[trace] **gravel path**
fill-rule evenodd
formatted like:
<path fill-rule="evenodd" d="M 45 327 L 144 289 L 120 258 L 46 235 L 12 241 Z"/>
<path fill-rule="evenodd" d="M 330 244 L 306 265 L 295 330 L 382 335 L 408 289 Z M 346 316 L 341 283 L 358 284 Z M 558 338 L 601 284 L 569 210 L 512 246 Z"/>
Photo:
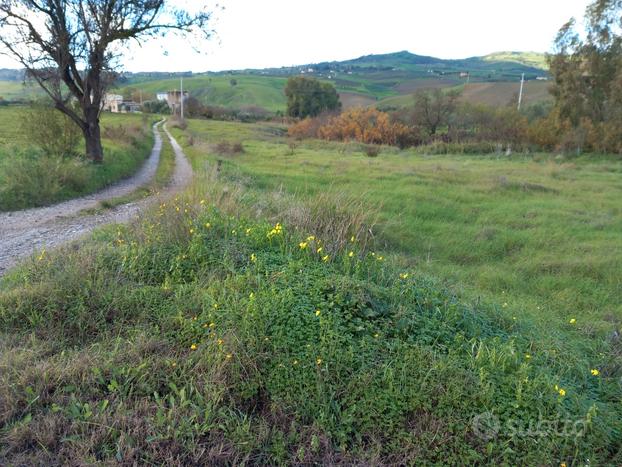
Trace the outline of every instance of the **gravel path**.
<path fill-rule="evenodd" d="M 140 211 L 153 202 L 181 190 L 191 181 L 193 174 L 192 169 L 183 151 L 164 124 L 164 130 L 172 145 L 175 155 L 175 169 L 168 187 L 157 197 L 153 196 L 92 215 L 80 215 L 81 211 L 98 207 L 100 202 L 127 195 L 150 182 L 155 175 L 158 166 L 162 145 L 158 122 L 153 128 L 155 143 L 150 156 L 139 171 L 132 177 L 119 182 L 97 193 L 47 207 L 31 209 L 0 214 L 0 276 L 9 268 L 18 262 L 21 258 L 26 257 L 43 248 L 52 248 L 77 238 L 104 224 L 126 222 L 137 217 Z"/>

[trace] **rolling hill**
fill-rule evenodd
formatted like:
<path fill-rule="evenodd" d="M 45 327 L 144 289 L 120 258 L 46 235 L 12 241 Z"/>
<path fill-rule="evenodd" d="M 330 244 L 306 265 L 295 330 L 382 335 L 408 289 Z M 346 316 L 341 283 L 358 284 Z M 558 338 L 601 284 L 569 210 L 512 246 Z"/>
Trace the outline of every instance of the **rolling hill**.
<path fill-rule="evenodd" d="M 445 88 L 468 85 L 465 91 L 465 100 L 500 105 L 507 103 L 518 90 L 518 83 L 523 72 L 527 81 L 526 98 L 531 102 L 547 99 L 546 83 L 540 80 L 547 77 L 545 55 L 531 52 L 499 52 L 485 56 L 451 60 L 419 55 L 404 51 L 394 53 L 369 55 L 350 60 L 277 68 L 236 70 L 195 74 L 189 72 L 183 73 L 152 72 L 146 73 L 126 73 L 121 76 L 114 91 L 128 96 L 139 95 L 142 100 L 154 100 L 157 93 L 180 88 L 179 78 L 184 77 L 184 87 L 203 104 L 239 109 L 247 107 L 260 107 L 272 112 L 285 111 L 285 97 L 282 91 L 287 77 L 294 75 L 310 76 L 333 83 L 342 97 L 344 107 L 379 104 L 383 106 L 400 106 L 410 102 L 410 95 L 420 89 Z M 4 70 L 0 82 L 0 95 L 8 99 L 28 98 L 33 92 L 33 88 L 23 88 L 16 79 L 8 80 L 7 77 L 21 76 L 14 70 Z"/>

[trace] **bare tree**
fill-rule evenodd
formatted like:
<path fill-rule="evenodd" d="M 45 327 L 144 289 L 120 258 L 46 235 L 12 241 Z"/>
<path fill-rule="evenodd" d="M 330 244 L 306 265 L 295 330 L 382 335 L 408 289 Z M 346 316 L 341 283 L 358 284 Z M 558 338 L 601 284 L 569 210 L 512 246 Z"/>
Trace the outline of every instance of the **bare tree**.
<path fill-rule="evenodd" d="M 207 28 L 211 15 L 202 0 L 187 2 L 192 7 L 182 8 L 174 6 L 171 0 L 0 0 L 0 53 L 16 58 L 25 68 L 28 76 L 36 81 L 53 101 L 55 108 L 67 115 L 80 127 L 84 136 L 87 156 L 97 163 L 103 160 L 99 118 L 102 108 L 106 90 L 115 77 L 115 70 L 124 49 L 133 38 L 138 43 L 149 37 L 162 36 L 168 32 L 187 35 L 193 34 L 206 38 L 211 34 Z M 70 103 L 74 98 L 80 104 L 77 112 Z"/>
<path fill-rule="evenodd" d="M 437 132 L 439 128 L 449 124 L 449 119 L 455 111 L 460 92 L 454 90 L 446 91 L 439 89 L 435 89 L 431 91 L 420 91 L 414 94 L 414 102 L 413 123 L 418 126 L 422 127 L 427 131 L 430 136 L 434 136 Z"/>

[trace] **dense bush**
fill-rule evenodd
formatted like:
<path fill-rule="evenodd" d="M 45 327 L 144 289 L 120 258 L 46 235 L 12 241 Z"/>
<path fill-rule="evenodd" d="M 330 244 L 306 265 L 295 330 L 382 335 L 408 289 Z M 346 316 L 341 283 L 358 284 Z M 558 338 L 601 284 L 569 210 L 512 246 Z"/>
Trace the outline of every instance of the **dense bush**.
<path fill-rule="evenodd" d="M 342 141 L 356 141 L 368 144 L 377 144 L 398 145 L 406 139 L 409 130 L 400 123 L 392 122 L 389 115 L 372 108 L 355 108 L 344 112 L 337 116 L 326 115 L 315 119 L 306 119 L 291 126 L 288 135 L 299 138 L 313 136 L 329 140 Z"/>
<path fill-rule="evenodd" d="M 324 112 L 329 112 L 339 110 L 342 106 L 335 88 L 332 83 L 322 82 L 314 78 L 300 77 L 290 77 L 287 82 L 284 90 L 287 101 L 287 115 L 297 118 L 314 117 Z"/>
<path fill-rule="evenodd" d="M 168 115 L 172 112 L 168 104 L 164 101 L 155 100 L 153 101 L 147 101 L 143 103 L 142 107 L 142 111 L 146 113 Z"/>

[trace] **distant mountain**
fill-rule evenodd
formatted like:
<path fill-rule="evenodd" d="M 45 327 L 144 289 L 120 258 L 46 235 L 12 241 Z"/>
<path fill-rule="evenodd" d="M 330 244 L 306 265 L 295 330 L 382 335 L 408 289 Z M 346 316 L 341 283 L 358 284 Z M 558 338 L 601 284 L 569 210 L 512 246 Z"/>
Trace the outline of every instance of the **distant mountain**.
<path fill-rule="evenodd" d="M 286 67 L 257 70 L 245 70 L 245 72 L 275 75 L 287 75 L 297 73 L 308 73 L 329 76 L 340 73 L 355 74 L 365 73 L 370 74 L 375 74 L 391 72 L 402 78 L 428 78 L 442 76 L 468 76 L 473 79 L 481 81 L 504 81 L 515 80 L 525 73 L 527 79 L 534 79 L 540 76 L 546 75 L 546 64 L 545 55 L 533 52 L 499 52 L 480 57 L 474 57 L 463 59 L 444 59 L 428 56 L 417 55 L 407 51 L 394 52 L 396 53 L 366 55 L 355 59 L 341 61 L 323 62 L 292 67 Z"/>

